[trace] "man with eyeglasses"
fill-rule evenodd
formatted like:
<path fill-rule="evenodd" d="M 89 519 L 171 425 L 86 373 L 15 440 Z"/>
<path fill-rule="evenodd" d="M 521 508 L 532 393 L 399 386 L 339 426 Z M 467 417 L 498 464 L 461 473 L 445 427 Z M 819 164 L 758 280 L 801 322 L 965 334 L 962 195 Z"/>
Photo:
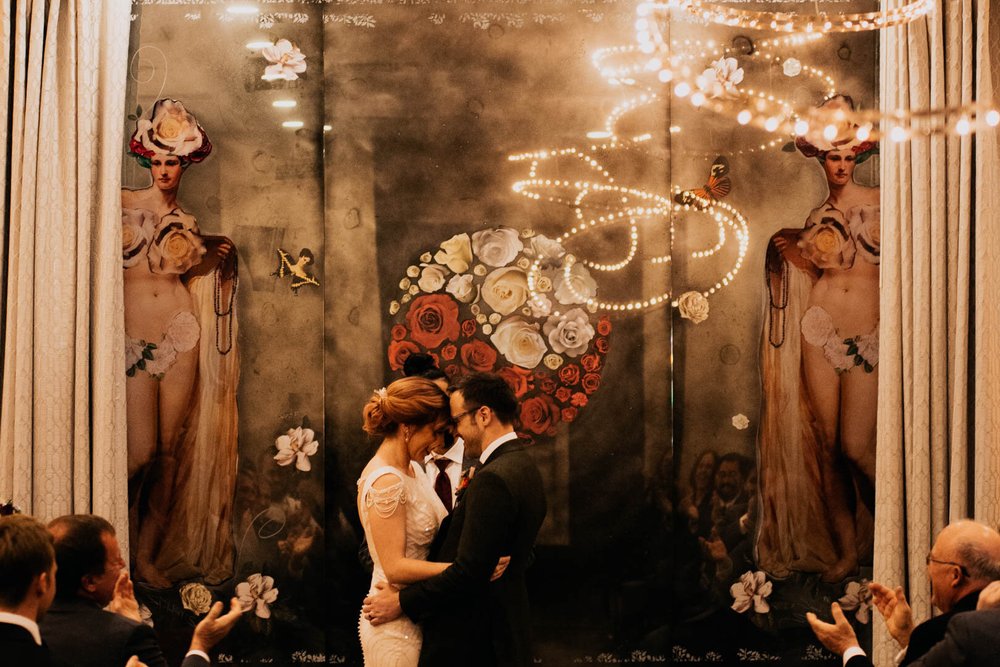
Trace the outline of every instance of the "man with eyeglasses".
<path fill-rule="evenodd" d="M 981 590 L 1000 577 L 1000 533 L 983 524 L 968 519 L 950 525 L 942 530 L 926 558 L 927 572 L 932 592 L 931 602 L 943 613 L 915 626 L 902 586 L 892 590 L 878 583 L 869 584 L 874 604 L 882 614 L 889 632 L 902 649 L 896 661 L 900 666 L 921 665 L 929 651 L 944 640 L 949 623 L 956 614 L 976 610 Z M 831 605 L 834 624 L 822 622 L 811 612 L 807 614 L 807 619 L 818 639 L 830 650 L 843 656 L 845 667 L 866 667 L 873 663 L 859 646 L 854 632 L 837 603 Z"/>
<path fill-rule="evenodd" d="M 463 378 L 450 396 L 451 416 L 459 436 L 465 440 L 466 453 L 480 457 L 476 471 L 439 533 L 439 539 L 432 547 L 430 560 L 453 563 L 444 572 L 430 579 L 410 585 L 398 592 L 387 590 L 365 599 L 363 610 L 375 624 L 389 622 L 404 613 L 422 626 L 423 636 L 419 667 L 527 667 L 533 664 L 529 633 L 531 621 L 525 572 L 532 559 L 532 550 L 547 508 L 540 472 L 514 431 L 519 402 L 505 381 L 497 375 L 476 373 Z M 509 554 L 510 562 L 502 577 L 490 581 L 498 560 Z"/>

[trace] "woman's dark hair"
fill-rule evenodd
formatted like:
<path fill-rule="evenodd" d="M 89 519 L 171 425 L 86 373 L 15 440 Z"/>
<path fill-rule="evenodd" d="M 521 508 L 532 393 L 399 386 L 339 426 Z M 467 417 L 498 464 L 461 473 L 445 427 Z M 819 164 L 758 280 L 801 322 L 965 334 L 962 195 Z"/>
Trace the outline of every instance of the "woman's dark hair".
<path fill-rule="evenodd" d="M 489 407 L 497 417 L 502 424 L 513 425 L 518 412 L 518 401 L 513 391 L 507 383 L 498 375 L 485 373 L 473 373 L 462 378 L 455 388 L 461 393 L 467 408 L 482 406 Z"/>
<path fill-rule="evenodd" d="M 107 556 L 106 548 L 102 539 L 103 534 L 115 535 L 114 527 L 104 518 L 93 515 L 76 514 L 58 517 L 48 524 L 48 528 L 54 539 L 56 561 L 58 567 L 56 577 L 56 596 L 62 599 L 69 599 L 75 596 L 81 585 L 81 581 L 84 576 L 101 574 L 105 569 Z"/>
<path fill-rule="evenodd" d="M 409 377 L 421 377 L 431 380 L 444 379 L 448 379 L 447 375 L 438 367 L 434 359 L 431 355 L 424 353 L 412 353 L 405 360 L 402 368 L 404 376 Z"/>

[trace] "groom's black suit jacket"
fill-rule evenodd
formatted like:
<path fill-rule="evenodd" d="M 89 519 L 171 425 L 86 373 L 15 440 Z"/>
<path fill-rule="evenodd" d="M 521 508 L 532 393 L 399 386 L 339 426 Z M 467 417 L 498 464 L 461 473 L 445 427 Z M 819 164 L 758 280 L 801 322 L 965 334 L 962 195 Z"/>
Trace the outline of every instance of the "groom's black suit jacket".
<path fill-rule="evenodd" d="M 432 578 L 407 587 L 400 592 L 400 603 L 407 616 L 421 624 L 424 633 L 419 667 L 524 666 L 532 664 L 530 644 L 530 615 L 525 571 L 530 562 L 533 546 L 546 512 L 546 502 L 541 477 L 535 464 L 521 442 L 514 440 L 500 446 L 483 465 L 479 466 L 451 515 L 446 518 L 430 556 L 431 560 L 453 563 L 444 572 Z M 493 582 L 489 580 L 499 558 L 507 554 L 512 559 L 502 577 Z"/>

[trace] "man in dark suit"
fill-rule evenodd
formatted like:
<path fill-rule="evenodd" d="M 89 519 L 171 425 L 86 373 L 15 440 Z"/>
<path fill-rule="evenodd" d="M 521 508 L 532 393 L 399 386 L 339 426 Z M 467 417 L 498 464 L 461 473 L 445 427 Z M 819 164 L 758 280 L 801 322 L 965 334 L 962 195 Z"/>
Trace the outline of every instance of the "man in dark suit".
<path fill-rule="evenodd" d="M 985 525 L 969 520 L 955 522 L 942 530 L 927 557 L 927 571 L 932 591 L 932 603 L 943 613 L 914 627 L 912 613 L 901 586 L 891 590 L 877 583 L 870 584 L 874 602 L 884 618 L 889 632 L 901 647 L 903 655 L 897 662 L 903 667 L 915 664 L 945 638 L 949 622 L 958 613 L 975 610 L 981 591 L 995 579 L 1000 579 L 1000 533 Z M 830 650 L 844 657 L 846 667 L 868 667 L 873 663 L 860 647 L 854 632 L 836 602 L 831 607 L 834 623 L 823 623 L 811 612 L 807 614 L 807 619 L 818 639 Z"/>
<path fill-rule="evenodd" d="M 402 612 L 421 624 L 423 632 L 420 667 L 478 666 L 524 667 L 533 663 L 530 642 L 530 614 L 525 572 L 531 561 L 533 546 L 547 509 L 540 473 L 512 428 L 519 408 L 514 394 L 500 376 L 474 373 L 462 380 L 450 398 L 451 416 L 469 454 L 478 454 L 481 462 L 443 526 L 431 555 L 432 560 L 453 564 L 439 575 L 396 592 L 387 590 L 366 599 L 362 609 L 375 624 L 391 621 Z M 489 581 L 499 558 L 509 554 L 510 564 L 499 580 Z"/>
<path fill-rule="evenodd" d="M 0 663 L 20 666 L 47 667 L 54 665 L 48 647 L 43 644 L 37 622 L 43 617 L 51 604 L 56 590 L 56 567 L 51 538 L 41 523 L 26 515 L 14 515 L 0 518 L 0 603 Z"/>
<path fill-rule="evenodd" d="M 54 520 L 47 526 L 54 540 L 57 569 L 57 596 L 41 625 L 41 631 L 55 658 L 78 667 L 97 667 L 124 665 L 130 656 L 137 655 L 149 667 L 168 667 L 152 629 L 141 622 L 138 609 L 113 527 L 103 518 L 92 515 L 67 515 Z M 243 611 L 234 597 L 229 613 L 221 617 L 222 603 L 217 601 L 206 617 L 196 627 L 182 667 L 205 667 L 210 664 L 208 651 L 230 631 Z M 118 613 L 103 609 L 109 606 Z"/>
<path fill-rule="evenodd" d="M 954 615 L 948 625 L 944 639 L 936 645 L 922 657 L 911 663 L 912 667 L 1000 667 L 1000 610 L 993 610 L 961 613 Z"/>

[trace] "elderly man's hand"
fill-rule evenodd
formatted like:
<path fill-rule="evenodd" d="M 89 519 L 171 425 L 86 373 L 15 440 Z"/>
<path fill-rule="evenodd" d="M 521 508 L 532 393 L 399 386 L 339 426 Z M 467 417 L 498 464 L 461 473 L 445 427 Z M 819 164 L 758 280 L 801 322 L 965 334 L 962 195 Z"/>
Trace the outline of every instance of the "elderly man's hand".
<path fill-rule="evenodd" d="M 884 618 L 889 633 L 897 642 L 901 648 L 907 648 L 914 626 L 912 612 L 902 588 L 898 587 L 892 590 L 876 582 L 871 582 L 868 587 L 872 594 L 873 602 Z"/>
<path fill-rule="evenodd" d="M 230 602 L 230 611 L 222 616 L 223 604 L 220 600 L 215 602 L 206 616 L 195 628 L 190 646 L 190 650 L 199 650 L 206 653 L 227 635 L 232 629 L 244 611 L 238 599 L 233 597 Z"/>
<path fill-rule="evenodd" d="M 806 613 L 806 618 L 817 638 L 827 649 L 836 654 L 842 656 L 848 648 L 859 645 L 855 632 L 844 615 L 838 603 L 834 602 L 831 606 L 831 612 L 835 623 L 831 624 L 822 621 L 812 612 Z"/>
<path fill-rule="evenodd" d="M 1000 581 L 994 581 L 981 591 L 977 606 L 977 610 L 994 609 L 1000 608 Z"/>
<path fill-rule="evenodd" d="M 127 571 L 122 570 L 115 584 L 112 602 L 107 605 L 106 610 L 142 623 L 138 603 L 134 595 L 134 590 L 132 582 Z"/>
<path fill-rule="evenodd" d="M 399 595 L 398 591 L 379 582 L 375 587 L 379 592 L 364 599 L 362 609 L 365 618 L 373 625 L 380 625 L 392 621 L 402 615 L 402 611 L 399 601 Z"/>

